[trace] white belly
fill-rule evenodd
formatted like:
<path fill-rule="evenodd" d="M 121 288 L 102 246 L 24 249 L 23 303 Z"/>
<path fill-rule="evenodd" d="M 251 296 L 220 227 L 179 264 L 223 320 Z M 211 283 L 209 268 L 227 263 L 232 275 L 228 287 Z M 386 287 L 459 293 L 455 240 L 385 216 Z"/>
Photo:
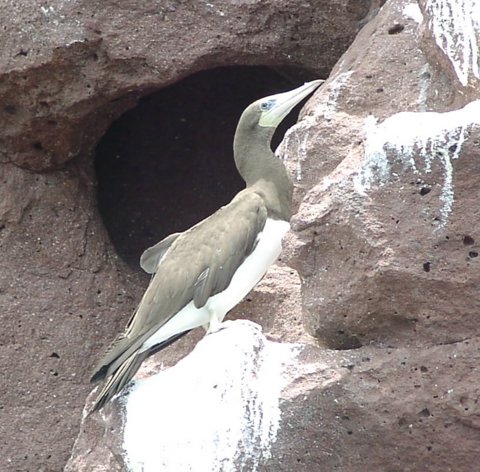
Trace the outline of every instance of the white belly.
<path fill-rule="evenodd" d="M 276 220 L 267 219 L 264 229 L 259 235 L 257 245 L 255 249 L 245 260 L 236 271 L 227 289 L 220 293 L 210 298 L 207 303 L 208 307 L 213 311 L 218 314 L 219 321 L 222 321 L 227 312 L 239 303 L 262 278 L 268 269 L 279 256 L 282 248 L 281 243 L 283 238 L 290 226 L 288 222 Z"/>
<path fill-rule="evenodd" d="M 270 266 L 280 256 L 282 239 L 290 227 L 289 222 L 267 219 L 264 229 L 257 238 L 258 242 L 254 250 L 237 269 L 228 287 L 223 291 L 210 298 L 204 306 L 197 310 L 192 301 L 176 314 L 142 345 L 141 351 L 145 351 L 177 334 L 201 326 L 208 325 L 214 316 L 219 323 L 231 309 L 239 303 L 262 278 Z"/>

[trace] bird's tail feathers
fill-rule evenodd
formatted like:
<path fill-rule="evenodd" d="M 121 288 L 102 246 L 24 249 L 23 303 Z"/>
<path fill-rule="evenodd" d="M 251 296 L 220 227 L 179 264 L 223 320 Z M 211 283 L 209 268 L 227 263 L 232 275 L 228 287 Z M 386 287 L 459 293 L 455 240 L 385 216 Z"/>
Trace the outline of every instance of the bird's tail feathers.
<path fill-rule="evenodd" d="M 100 409 L 127 385 L 136 373 L 144 359 L 150 354 L 147 350 L 143 352 L 137 352 L 131 355 L 111 376 L 103 387 L 90 410 L 90 414 Z"/>
<path fill-rule="evenodd" d="M 93 382 L 101 380 L 114 374 L 132 355 L 137 352 L 144 342 L 150 336 L 151 332 L 147 332 L 140 336 L 132 339 L 122 335 L 118 337 L 107 349 L 102 359 L 97 363 L 90 381 Z"/>
<path fill-rule="evenodd" d="M 128 357 L 125 358 L 125 352 L 109 365 L 105 366 L 97 370 L 96 374 L 92 377 L 91 381 L 98 380 L 109 375 L 109 371 L 112 372 L 106 383 L 98 396 L 89 412 L 92 413 L 100 409 L 118 393 L 122 390 L 133 377 L 146 357 L 159 351 L 167 347 L 171 344 L 187 334 L 191 330 L 188 330 L 177 334 L 156 345 L 150 349 L 142 352 L 138 350 L 134 352 Z"/>

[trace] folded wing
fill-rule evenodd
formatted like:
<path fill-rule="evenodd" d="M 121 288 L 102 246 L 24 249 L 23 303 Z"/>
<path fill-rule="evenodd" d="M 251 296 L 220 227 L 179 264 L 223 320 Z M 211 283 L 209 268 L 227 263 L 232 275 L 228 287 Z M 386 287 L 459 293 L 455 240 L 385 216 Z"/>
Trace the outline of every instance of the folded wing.
<path fill-rule="evenodd" d="M 211 296 L 221 292 L 227 288 L 236 270 L 254 249 L 259 235 L 265 226 L 267 211 L 262 198 L 254 192 L 248 189 L 239 193 L 230 203 L 184 233 L 176 234 L 149 249 L 150 253 L 147 259 L 148 272 L 155 273 L 141 301 L 128 324 L 124 333 L 114 341 L 94 370 L 92 381 L 112 375 L 134 354 L 140 349 L 144 342 L 192 300 L 196 308 L 201 308 Z"/>

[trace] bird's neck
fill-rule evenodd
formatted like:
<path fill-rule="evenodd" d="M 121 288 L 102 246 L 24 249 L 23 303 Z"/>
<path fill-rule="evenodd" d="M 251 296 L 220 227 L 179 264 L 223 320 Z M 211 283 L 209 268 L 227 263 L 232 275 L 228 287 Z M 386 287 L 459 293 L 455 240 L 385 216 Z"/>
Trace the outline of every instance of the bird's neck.
<path fill-rule="evenodd" d="M 239 125 L 234 141 L 234 153 L 235 163 L 240 174 L 246 183 L 247 187 L 259 194 L 264 200 L 270 215 L 275 218 L 289 221 L 291 214 L 291 208 L 293 188 L 292 182 L 284 165 L 280 159 L 276 158 L 270 147 L 271 140 L 275 130 L 274 128 L 265 128 L 257 127 L 245 134 Z"/>

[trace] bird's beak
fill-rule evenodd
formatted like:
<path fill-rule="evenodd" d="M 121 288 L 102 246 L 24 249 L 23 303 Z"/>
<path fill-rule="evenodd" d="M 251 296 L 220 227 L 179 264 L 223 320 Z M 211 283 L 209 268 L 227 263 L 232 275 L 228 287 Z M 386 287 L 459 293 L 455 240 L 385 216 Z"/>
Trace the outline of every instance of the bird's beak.
<path fill-rule="evenodd" d="M 263 99 L 258 102 L 269 102 L 273 103 L 271 108 L 262 112 L 262 114 L 259 120 L 259 125 L 263 127 L 277 127 L 293 108 L 296 105 L 303 99 L 315 90 L 324 80 L 318 79 L 307 83 L 293 90 L 263 98 Z"/>

